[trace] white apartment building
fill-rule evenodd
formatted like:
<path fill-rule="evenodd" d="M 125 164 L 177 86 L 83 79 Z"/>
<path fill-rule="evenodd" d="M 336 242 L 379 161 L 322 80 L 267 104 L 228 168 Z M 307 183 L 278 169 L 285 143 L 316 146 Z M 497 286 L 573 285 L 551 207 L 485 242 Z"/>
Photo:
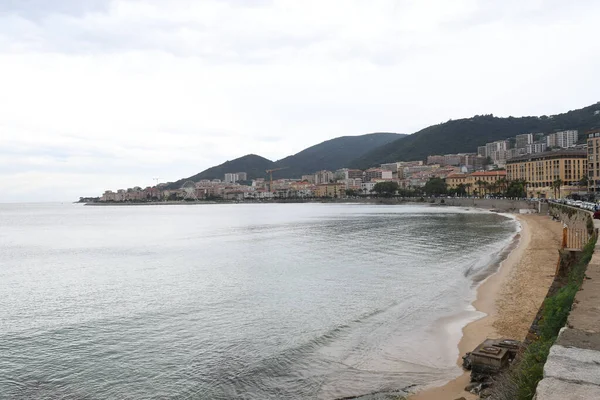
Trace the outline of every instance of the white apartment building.
<path fill-rule="evenodd" d="M 320 184 L 329 183 L 334 180 L 334 173 L 330 171 L 325 170 L 321 170 L 323 171 L 316 172 L 314 176 L 314 184 Z"/>
<path fill-rule="evenodd" d="M 578 140 L 578 130 L 565 130 L 548 135 L 546 139 L 547 141 L 547 147 L 554 147 L 567 148 L 572 147 L 576 145 Z"/>
<path fill-rule="evenodd" d="M 547 144 L 544 142 L 536 142 L 538 143 L 534 143 L 527 145 L 526 149 L 526 153 L 528 154 L 532 154 L 541 153 L 547 150 Z"/>
<path fill-rule="evenodd" d="M 487 156 L 491 158 L 493 163 L 500 166 L 504 165 L 506 161 L 507 151 L 509 147 L 509 142 L 505 140 L 496 141 L 491 143 L 486 143 L 486 152 Z"/>
<path fill-rule="evenodd" d="M 515 147 L 518 149 L 526 149 L 528 145 L 532 144 L 534 141 L 534 135 L 531 133 L 526 133 L 528 134 L 524 134 L 516 135 L 516 143 Z"/>

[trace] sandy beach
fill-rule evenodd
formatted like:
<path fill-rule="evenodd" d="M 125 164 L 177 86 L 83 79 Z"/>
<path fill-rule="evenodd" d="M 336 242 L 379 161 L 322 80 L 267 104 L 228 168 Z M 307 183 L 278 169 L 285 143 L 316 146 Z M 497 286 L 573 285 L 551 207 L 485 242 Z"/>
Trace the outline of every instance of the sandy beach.
<path fill-rule="evenodd" d="M 459 353 L 458 366 L 462 363 L 462 355 L 472 350 L 485 339 L 502 337 L 523 340 L 553 280 L 562 232 L 561 224 L 553 221 L 544 215 L 516 215 L 522 227 L 521 237 L 517 246 L 501 264 L 499 271 L 487 279 L 478 287 L 476 300 L 472 303 L 476 309 L 488 315 L 463 327 L 463 336 L 459 344 Z M 468 400 L 478 397 L 463 390 L 469 382 L 469 373 L 465 372 L 459 377 L 442 386 L 424 390 L 414 395 L 410 396 L 410 400 L 453 400 L 462 397 Z"/>

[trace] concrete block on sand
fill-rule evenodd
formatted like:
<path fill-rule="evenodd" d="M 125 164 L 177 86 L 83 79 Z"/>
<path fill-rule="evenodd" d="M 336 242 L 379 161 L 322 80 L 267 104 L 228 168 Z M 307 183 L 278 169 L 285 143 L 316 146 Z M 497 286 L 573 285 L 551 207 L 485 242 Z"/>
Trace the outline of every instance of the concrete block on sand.
<path fill-rule="evenodd" d="M 554 345 L 551 349 L 546 363 L 544 367 L 544 378 L 557 378 L 566 381 L 586 383 L 600 386 L 600 352 L 593 350 L 574 348 L 569 348 L 558 345 Z"/>
<path fill-rule="evenodd" d="M 544 378 L 538 385 L 535 400 L 583 400 L 600 399 L 600 386 L 585 384 L 581 384 L 569 382 L 553 378 Z"/>

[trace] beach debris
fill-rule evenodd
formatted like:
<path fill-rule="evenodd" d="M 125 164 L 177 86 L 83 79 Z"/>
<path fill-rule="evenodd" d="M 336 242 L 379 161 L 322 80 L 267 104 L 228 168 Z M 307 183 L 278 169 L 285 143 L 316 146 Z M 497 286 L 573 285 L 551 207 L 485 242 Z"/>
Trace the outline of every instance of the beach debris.
<path fill-rule="evenodd" d="M 464 389 L 465 391 L 485 397 L 490 393 L 488 389 L 492 384 L 492 377 L 508 367 L 515 358 L 521 346 L 519 341 L 508 339 L 490 339 L 488 338 L 472 351 L 463 356 L 463 369 L 471 371 L 471 377 L 470 382 Z"/>

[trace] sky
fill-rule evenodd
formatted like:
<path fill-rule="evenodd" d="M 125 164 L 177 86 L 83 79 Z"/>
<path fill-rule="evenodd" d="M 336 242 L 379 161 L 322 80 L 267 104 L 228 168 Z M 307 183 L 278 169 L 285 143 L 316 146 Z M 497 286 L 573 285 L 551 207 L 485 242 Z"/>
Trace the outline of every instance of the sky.
<path fill-rule="evenodd" d="M 157 177 L 164 182 L 190 176 L 207 168 L 252 152 L 276 161 L 330 138 L 381 131 L 412 133 L 432 124 L 479 114 L 503 116 L 550 115 L 590 105 L 600 100 L 600 54 L 597 50 L 600 1 L 486 0 L 292 0 L 0 0 L 0 202 L 71 201 L 83 196 L 98 196 L 105 190 L 152 185 Z"/>

